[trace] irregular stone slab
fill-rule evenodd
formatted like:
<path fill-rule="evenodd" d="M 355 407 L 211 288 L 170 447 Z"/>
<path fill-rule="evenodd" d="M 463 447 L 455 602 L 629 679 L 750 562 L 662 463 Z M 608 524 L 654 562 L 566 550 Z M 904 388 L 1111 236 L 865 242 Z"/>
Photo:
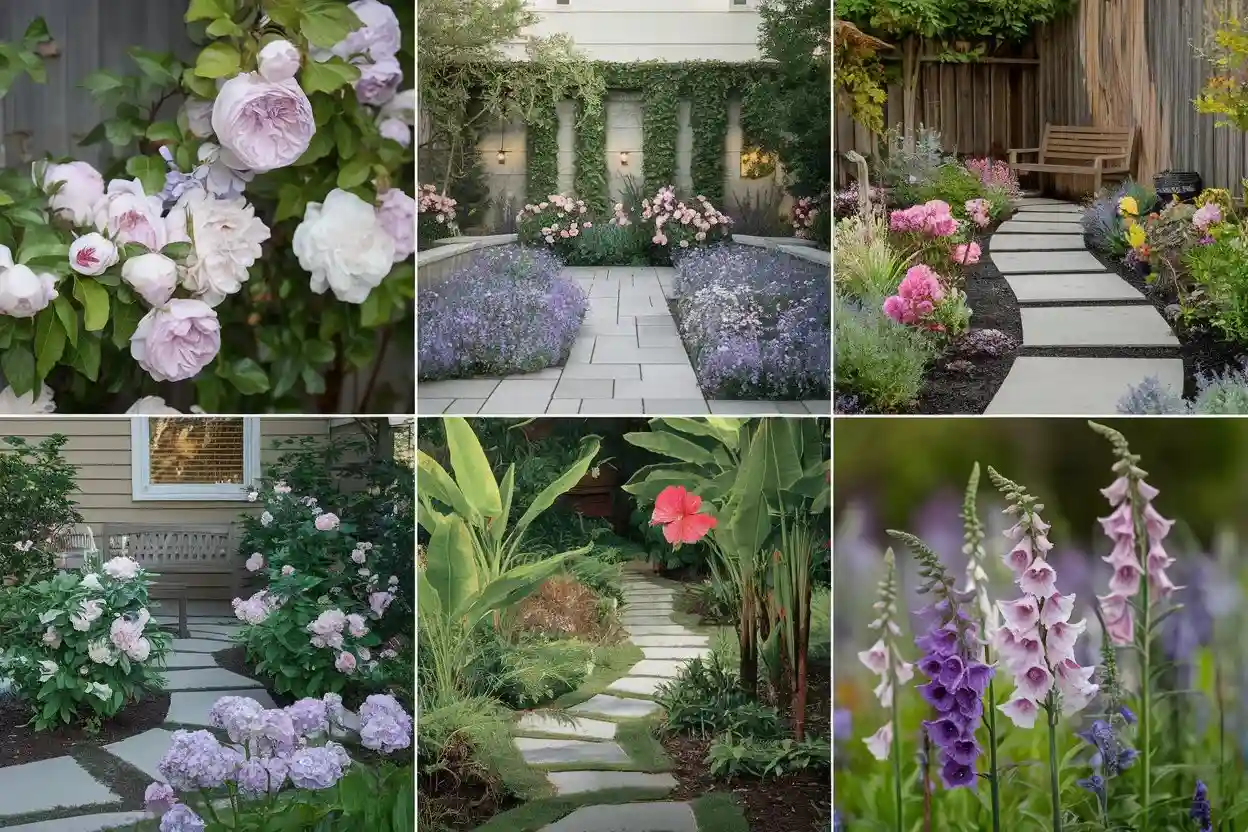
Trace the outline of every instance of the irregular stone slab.
<path fill-rule="evenodd" d="M 171 668 L 209 668 L 218 666 L 212 654 L 206 653 L 182 652 L 175 652 L 166 655 L 164 667 Z"/>
<path fill-rule="evenodd" d="M 681 625 L 673 624 L 672 623 L 659 625 L 628 625 L 623 628 L 631 635 L 671 635 L 694 634 L 689 629 Z"/>
<path fill-rule="evenodd" d="M 1182 359 L 1101 358 L 1071 357 L 1023 357 L 1016 360 L 1003 384 L 986 410 L 986 414 L 1086 415 L 1090 416 L 1116 414 L 1118 402 L 1132 385 L 1137 385 L 1153 375 L 1174 390 L 1182 390 L 1184 373 Z"/>
<path fill-rule="evenodd" d="M 46 811 L 57 808 L 120 803 L 122 798 L 100 783 L 71 757 L 64 756 L 51 759 L 0 768 L 0 817 Z"/>
<path fill-rule="evenodd" d="M 709 637 L 704 635 L 689 634 L 685 635 L 640 635 L 629 638 L 636 646 L 643 647 L 700 647 L 709 645 Z"/>
<path fill-rule="evenodd" d="M 518 737 L 512 740 L 521 753 L 526 763 L 533 765 L 566 764 L 573 763 L 595 763 L 612 764 L 629 762 L 629 757 L 620 746 L 613 742 L 588 742 L 579 740 Z"/>
<path fill-rule="evenodd" d="M 991 246 L 992 252 L 1007 251 L 1043 251 L 1066 250 L 1086 250 L 1082 233 L 1076 234 L 1031 234 L 1024 233 L 997 236 L 993 235 Z"/>
<path fill-rule="evenodd" d="M 165 722 L 202 726 L 207 726 L 211 724 L 208 717 L 209 711 L 219 699 L 228 696 L 239 696 L 254 699 L 267 709 L 277 707 L 269 695 L 264 689 L 248 689 L 243 690 L 193 691 L 177 692 L 171 693 L 169 710 Z"/>
<path fill-rule="evenodd" d="M 1178 346 L 1179 342 L 1162 316 L 1150 305 L 1130 306 L 1020 308 L 1025 346 Z"/>
<path fill-rule="evenodd" d="M 641 788 L 672 789 L 677 786 L 677 782 L 672 775 L 635 772 L 601 771 L 566 771 L 562 772 L 548 772 L 547 778 L 555 788 L 557 795 L 564 795 L 623 788 Z"/>
<path fill-rule="evenodd" d="M 208 669 L 173 670 L 165 673 L 166 689 L 170 691 L 195 690 L 216 690 L 250 688 L 262 688 L 261 683 L 219 667 Z"/>
<path fill-rule="evenodd" d="M 1030 210 L 1020 211 L 1012 216 L 1011 221 L 1024 222 L 1070 222 L 1081 216 L 1081 212 L 1059 210 L 1059 206 L 1037 206 L 1037 210 Z"/>
<path fill-rule="evenodd" d="M 229 649 L 230 645 L 214 639 L 184 639 L 176 638 L 171 641 L 171 648 L 175 651 L 209 653 Z"/>
<path fill-rule="evenodd" d="M 163 779 L 158 770 L 158 763 L 168 751 L 172 732 L 161 728 L 155 728 L 113 744 L 103 746 L 104 750 L 137 768 L 154 779 Z"/>
<path fill-rule="evenodd" d="M 1038 205 L 1070 205 L 1068 201 L 1055 198 L 1038 195 L 1032 196 L 1025 196 L 1013 202 L 1015 207 L 1031 206 Z"/>
<path fill-rule="evenodd" d="M 666 614 L 671 615 L 674 611 L 674 604 L 669 601 L 626 601 L 626 609 L 631 612 L 638 613 Z"/>
<path fill-rule="evenodd" d="M 5 828 L 5 832 L 101 832 L 155 818 L 153 814 L 143 811 L 132 811 L 86 815 L 75 817 L 44 821 Z"/>
<path fill-rule="evenodd" d="M 549 715 L 532 713 L 523 715 L 517 723 L 517 731 L 524 732 L 566 735 L 576 737 L 607 740 L 614 739 L 617 727 L 615 723 L 578 717 L 568 717 L 561 721 Z"/>
<path fill-rule="evenodd" d="M 214 641 L 220 644 L 220 649 L 227 649 L 231 646 L 240 643 L 228 635 L 220 633 L 191 629 L 189 631 L 190 638 L 197 640 Z"/>
<path fill-rule="evenodd" d="M 1003 274 L 1018 273 L 1090 272 L 1105 271 L 1104 266 L 1088 251 L 1066 251 L 1035 253 L 1027 252 L 1001 252 L 991 251 L 990 256 L 992 261 Z"/>
<path fill-rule="evenodd" d="M 1070 213 L 1083 213 L 1085 209 L 1082 205 L 1066 202 L 1061 202 L 1055 201 L 1049 202 L 1037 201 L 1033 202 L 1026 202 L 1017 206 L 1017 212 L 1022 213 L 1047 212 Z"/>
<path fill-rule="evenodd" d="M 584 702 L 567 710 L 577 713 L 595 714 L 618 719 L 644 717 L 660 709 L 656 703 L 642 700 L 616 697 L 603 694 L 599 694 Z"/>
<path fill-rule="evenodd" d="M 621 622 L 627 625 L 631 624 L 644 625 L 654 625 L 671 624 L 670 616 L 654 614 L 631 614 L 627 612 L 621 615 Z"/>
<path fill-rule="evenodd" d="M 1143 294 L 1118 276 L 1111 273 L 1075 273 L 1007 275 L 1006 279 L 1019 302 L 1118 300 L 1132 300 L 1144 298 Z"/>
<path fill-rule="evenodd" d="M 1082 225 L 1077 222 L 1033 222 L 1024 220 L 1010 220 L 1001 224 L 992 237 L 992 247 L 997 248 L 998 235 L 1025 234 L 1082 234 L 1083 230 Z"/>
<path fill-rule="evenodd" d="M 697 821 L 691 805 L 687 803 L 663 802 L 645 802 L 625 804 L 588 806 L 580 808 L 556 822 L 542 827 L 538 832 L 698 832 Z"/>
<path fill-rule="evenodd" d="M 672 660 L 659 660 L 647 659 L 639 662 L 630 669 L 629 674 L 633 676 L 647 676 L 667 678 L 676 678 L 679 674 L 681 669 L 685 666 L 687 662 Z"/>
<path fill-rule="evenodd" d="M 682 659 L 705 658 L 709 656 L 710 648 L 684 647 L 642 647 L 642 651 L 645 659 Z"/>
<path fill-rule="evenodd" d="M 652 677 L 625 677 L 617 680 L 607 687 L 609 691 L 634 694 L 653 697 L 661 685 L 665 684 L 666 680 Z"/>

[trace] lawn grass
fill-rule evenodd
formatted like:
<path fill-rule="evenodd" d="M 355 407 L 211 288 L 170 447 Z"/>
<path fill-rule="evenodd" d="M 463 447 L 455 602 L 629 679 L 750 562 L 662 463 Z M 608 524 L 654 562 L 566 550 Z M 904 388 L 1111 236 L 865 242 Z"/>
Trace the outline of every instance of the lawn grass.
<path fill-rule="evenodd" d="M 560 819 L 585 806 L 598 805 L 623 804 L 659 800 L 666 796 L 667 789 L 611 789 L 533 801 L 495 816 L 473 832 L 536 832 L 544 826 Z"/>
<path fill-rule="evenodd" d="M 672 771 L 672 761 L 655 735 L 655 731 L 661 720 L 661 716 L 656 715 L 644 718 L 620 721 L 617 728 L 616 741 L 630 757 L 637 770 L 654 773 Z"/>
<path fill-rule="evenodd" d="M 732 795 L 727 793 L 718 792 L 693 800 L 693 808 L 699 832 L 750 832 L 749 826 L 742 810 Z"/>
<path fill-rule="evenodd" d="M 594 696 L 605 692 L 607 687 L 617 680 L 625 676 L 633 666 L 644 658 L 641 648 L 631 643 L 603 647 L 597 655 L 594 669 L 577 690 L 566 693 L 549 702 L 536 706 L 539 709 L 551 710 L 566 709 L 587 701 Z"/>

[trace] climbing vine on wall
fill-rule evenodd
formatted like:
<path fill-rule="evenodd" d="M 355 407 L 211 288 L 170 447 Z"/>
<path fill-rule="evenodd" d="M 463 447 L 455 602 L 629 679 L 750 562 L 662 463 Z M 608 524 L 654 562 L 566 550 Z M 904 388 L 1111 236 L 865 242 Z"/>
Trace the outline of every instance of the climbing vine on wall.
<path fill-rule="evenodd" d="M 595 215 L 600 216 L 606 213 L 610 202 L 606 156 L 606 135 L 605 104 L 596 108 L 597 112 L 587 110 L 583 102 L 578 102 L 578 123 L 575 132 L 575 168 L 574 189 L 578 196 L 585 201 Z"/>
<path fill-rule="evenodd" d="M 534 117 L 527 123 L 526 140 L 527 175 L 526 182 L 527 202 L 535 203 L 558 190 L 558 119 L 554 101 L 535 109 Z"/>

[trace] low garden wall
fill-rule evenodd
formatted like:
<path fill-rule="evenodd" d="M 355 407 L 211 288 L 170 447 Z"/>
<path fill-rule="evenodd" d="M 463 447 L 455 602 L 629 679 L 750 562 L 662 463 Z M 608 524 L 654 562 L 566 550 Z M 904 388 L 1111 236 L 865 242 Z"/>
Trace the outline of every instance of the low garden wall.
<path fill-rule="evenodd" d="M 418 290 L 432 287 L 444 281 L 449 274 L 470 264 L 476 257 L 476 252 L 483 248 L 514 243 L 518 240 L 516 234 L 474 237 L 459 236 L 436 241 L 431 249 L 417 252 L 417 282 Z"/>

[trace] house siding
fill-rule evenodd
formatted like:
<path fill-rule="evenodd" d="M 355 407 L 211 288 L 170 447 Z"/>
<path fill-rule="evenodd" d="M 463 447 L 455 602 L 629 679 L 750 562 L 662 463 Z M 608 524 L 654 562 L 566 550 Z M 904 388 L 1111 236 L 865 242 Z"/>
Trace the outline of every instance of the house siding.
<path fill-rule="evenodd" d="M 258 511 L 258 506 L 242 501 L 133 501 L 132 496 L 131 424 L 129 418 L 64 418 L 51 419 L 0 419 L 0 437 L 19 436 L 34 442 L 58 433 L 70 438 L 62 451 L 64 458 L 77 468 L 78 493 L 73 494 L 84 520 L 98 534 L 103 523 L 205 524 L 218 525 L 233 524 L 242 513 Z M 329 439 L 331 420 L 323 418 L 286 418 L 266 417 L 260 419 L 262 468 L 273 462 L 284 452 L 274 448 L 274 441 L 308 436 Z"/>

